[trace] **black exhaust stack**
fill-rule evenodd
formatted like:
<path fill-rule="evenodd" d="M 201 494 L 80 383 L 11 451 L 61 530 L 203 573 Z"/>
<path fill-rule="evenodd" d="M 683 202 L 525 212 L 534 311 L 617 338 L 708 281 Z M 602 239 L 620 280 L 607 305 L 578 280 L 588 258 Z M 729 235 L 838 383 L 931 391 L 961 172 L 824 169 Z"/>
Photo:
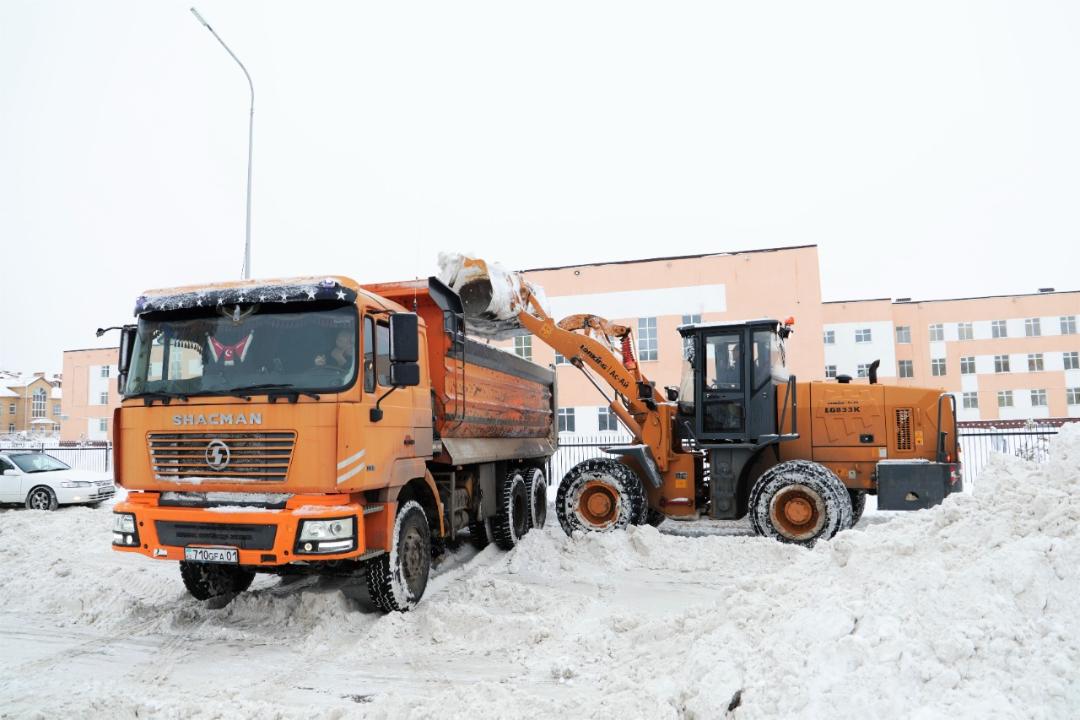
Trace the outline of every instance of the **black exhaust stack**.
<path fill-rule="evenodd" d="M 868 374 L 869 384 L 873 385 L 877 383 L 877 371 L 880 364 L 880 359 L 876 359 L 876 360 L 872 362 L 868 368 Z"/>

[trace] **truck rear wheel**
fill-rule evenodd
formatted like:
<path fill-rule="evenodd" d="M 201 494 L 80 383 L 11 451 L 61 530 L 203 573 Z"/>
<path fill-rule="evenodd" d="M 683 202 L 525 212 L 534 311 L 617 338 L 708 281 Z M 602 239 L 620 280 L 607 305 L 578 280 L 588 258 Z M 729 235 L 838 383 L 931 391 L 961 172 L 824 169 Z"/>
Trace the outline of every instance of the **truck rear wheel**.
<path fill-rule="evenodd" d="M 206 600 L 215 597 L 243 592 L 250 586 L 255 576 L 255 572 L 241 567 L 230 565 L 200 563 L 181 561 L 180 566 L 181 575 L 185 586 L 190 594 L 198 600 Z"/>
<path fill-rule="evenodd" d="M 510 550 L 515 546 L 529 529 L 530 519 L 530 498 L 524 472 L 520 469 L 512 469 L 508 473 L 503 482 L 499 498 L 499 507 L 491 525 L 493 538 L 498 547 L 504 550 Z"/>
<path fill-rule="evenodd" d="M 366 576 L 369 593 L 374 604 L 384 612 L 405 612 L 416 606 L 425 591 L 431 565 L 431 549 L 430 530 L 426 515 L 418 501 L 408 501 L 399 508 L 395 523 L 390 552 L 368 561 L 366 569 Z"/>
<path fill-rule="evenodd" d="M 546 523 L 547 509 L 547 482 L 543 470 L 534 467 L 529 474 L 530 520 L 530 528 L 542 529 Z"/>
<path fill-rule="evenodd" d="M 833 472 L 818 463 L 802 460 L 796 460 L 777 464 L 759 477 L 750 493 L 749 504 L 751 524 L 756 533 L 784 542 L 812 547 L 819 539 L 829 539 L 841 530 L 851 528 L 852 504 L 847 489 Z"/>
<path fill-rule="evenodd" d="M 572 468 L 561 481 L 556 498 L 556 511 L 560 524 L 568 536 L 575 531 L 604 531 L 624 528 L 632 524 L 640 524 L 639 519 L 644 517 L 646 506 L 644 487 L 636 473 L 625 464 L 611 458 L 598 458 L 584 461 Z"/>
<path fill-rule="evenodd" d="M 487 520 L 478 520 L 469 524 L 469 539 L 471 544 L 478 550 L 482 550 L 488 546 L 490 542 L 490 535 L 489 524 Z"/>

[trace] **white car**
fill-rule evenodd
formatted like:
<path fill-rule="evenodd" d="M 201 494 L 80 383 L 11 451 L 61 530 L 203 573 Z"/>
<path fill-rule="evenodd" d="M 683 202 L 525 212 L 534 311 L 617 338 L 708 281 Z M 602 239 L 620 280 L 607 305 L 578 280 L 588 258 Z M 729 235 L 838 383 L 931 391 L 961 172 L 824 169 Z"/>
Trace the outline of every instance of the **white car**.
<path fill-rule="evenodd" d="M 23 503 L 28 509 L 55 510 L 59 505 L 72 504 L 86 504 L 95 505 L 115 495 L 115 487 L 112 477 L 107 473 L 76 470 L 51 455 L 34 451 L 7 450 L 0 452 L 0 503 Z"/>

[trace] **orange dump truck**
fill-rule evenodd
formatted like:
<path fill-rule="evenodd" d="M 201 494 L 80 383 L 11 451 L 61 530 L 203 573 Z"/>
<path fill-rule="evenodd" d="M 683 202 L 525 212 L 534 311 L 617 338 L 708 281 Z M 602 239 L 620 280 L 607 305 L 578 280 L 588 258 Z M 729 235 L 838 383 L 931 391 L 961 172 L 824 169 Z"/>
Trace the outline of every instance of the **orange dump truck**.
<path fill-rule="evenodd" d="M 245 591 L 257 572 L 356 572 L 365 575 L 373 602 L 385 611 L 410 609 L 423 595 L 433 555 L 462 534 L 481 546 L 492 539 L 505 550 L 545 521 L 547 460 L 556 448 L 554 372 L 516 356 L 467 339 L 460 297 L 437 280 L 361 286 L 344 277 L 239 282 L 150 291 L 136 300 L 137 324 L 123 327 L 119 363 L 122 404 L 114 416 L 115 476 L 129 496 L 114 508 L 113 549 L 178 563 L 189 592 L 199 599 Z"/>

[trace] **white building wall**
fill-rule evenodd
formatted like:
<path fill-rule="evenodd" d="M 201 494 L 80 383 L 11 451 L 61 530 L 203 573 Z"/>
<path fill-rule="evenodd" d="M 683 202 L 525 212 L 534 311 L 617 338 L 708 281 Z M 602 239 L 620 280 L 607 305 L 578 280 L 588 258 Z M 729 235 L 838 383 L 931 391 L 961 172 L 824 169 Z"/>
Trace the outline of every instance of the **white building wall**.
<path fill-rule="evenodd" d="M 875 360 L 881 360 L 878 372 L 879 377 L 893 377 L 897 376 L 894 324 L 890 321 L 878 321 L 831 324 L 825 324 L 824 331 L 832 330 L 835 334 L 835 344 L 825 346 L 825 365 L 836 365 L 838 374 L 846 374 L 856 377 L 859 363 L 868 365 Z M 871 329 L 871 342 L 858 344 L 855 340 L 856 331 L 865 328 Z"/>

